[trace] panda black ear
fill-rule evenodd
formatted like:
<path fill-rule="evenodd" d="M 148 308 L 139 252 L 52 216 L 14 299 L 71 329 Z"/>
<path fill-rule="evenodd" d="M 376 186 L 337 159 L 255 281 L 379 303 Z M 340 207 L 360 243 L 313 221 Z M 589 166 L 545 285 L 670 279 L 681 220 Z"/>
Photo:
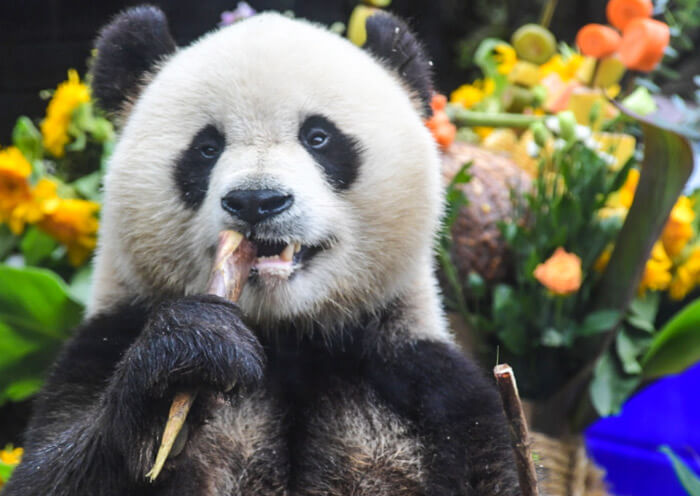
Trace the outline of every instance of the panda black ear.
<path fill-rule="evenodd" d="M 95 43 L 96 55 L 91 69 L 92 75 L 92 90 L 99 106 L 114 117 L 125 111 L 125 104 L 138 95 L 145 76 L 161 60 L 176 51 L 176 44 L 169 31 L 165 14 L 158 8 L 151 6 L 140 6 L 126 10 L 119 14 L 107 25 L 102 29 Z"/>
<path fill-rule="evenodd" d="M 376 57 L 391 70 L 395 71 L 404 83 L 415 93 L 424 116 L 429 116 L 431 112 L 430 103 L 433 91 L 432 78 L 432 63 L 429 59 L 423 47 L 404 21 L 391 14 L 382 11 L 368 17 L 366 23 L 366 43 L 362 46 Z"/>

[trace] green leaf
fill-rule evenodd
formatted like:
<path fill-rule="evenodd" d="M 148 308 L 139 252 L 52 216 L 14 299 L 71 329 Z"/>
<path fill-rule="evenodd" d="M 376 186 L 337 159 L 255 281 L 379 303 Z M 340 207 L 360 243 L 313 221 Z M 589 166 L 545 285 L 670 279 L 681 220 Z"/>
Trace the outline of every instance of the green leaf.
<path fill-rule="evenodd" d="M 619 413 L 623 403 L 641 382 L 641 377 L 637 375 L 631 376 L 624 374 L 614 357 L 610 352 L 606 352 L 598 361 L 595 366 L 593 379 L 590 385 L 590 393 L 591 401 L 598 414 L 604 417 Z"/>
<path fill-rule="evenodd" d="M 648 351 L 642 361 L 644 377 L 652 378 L 681 372 L 688 367 L 700 361 L 700 297 L 686 306 L 669 321 L 658 333 L 654 338 Z"/>
<path fill-rule="evenodd" d="M 474 54 L 474 63 L 479 66 L 486 76 L 492 76 L 498 73 L 497 68 L 497 64 L 493 56 L 494 50 L 499 45 L 505 44 L 505 42 L 499 39 L 493 38 L 485 38 L 480 44 Z"/>
<path fill-rule="evenodd" d="M 48 270 L 29 267 L 15 268 L 0 264 L 0 348 L 0 404 L 8 400 L 18 401 L 27 397 L 37 391 L 49 366 L 72 328 L 78 324 L 82 316 L 83 306 L 70 296 L 64 282 L 55 274 Z"/>
<path fill-rule="evenodd" d="M 516 354 L 522 354 L 526 352 L 528 343 L 527 335 L 523 320 L 521 317 L 521 309 L 513 290 L 510 286 L 503 284 L 499 284 L 494 288 L 493 295 L 492 309 L 493 319 L 497 327 L 497 335 L 506 347 L 510 351 Z"/>
<path fill-rule="evenodd" d="M 621 362 L 624 372 L 628 374 L 638 374 L 642 372 L 641 366 L 637 360 L 637 357 L 639 353 L 639 347 L 628 333 L 623 330 L 616 335 L 616 347 L 617 355 Z"/>
<path fill-rule="evenodd" d="M 42 157 L 42 135 L 29 118 L 25 116 L 21 116 L 17 121 L 12 133 L 12 139 L 13 143 L 22 153 L 30 163 Z"/>
<path fill-rule="evenodd" d="M 5 481 L 9 480 L 10 477 L 13 471 L 14 471 L 15 465 L 13 465 L 7 464 L 1 461 L 0 462 L 0 481 Z"/>
<path fill-rule="evenodd" d="M 72 183 L 71 184 L 81 196 L 93 201 L 100 202 L 101 200 L 101 193 L 100 188 L 102 181 L 102 172 L 99 170 L 83 176 Z"/>
<path fill-rule="evenodd" d="M 43 377 L 36 376 L 38 377 L 30 377 L 12 382 L 5 390 L 5 394 L 10 401 L 17 402 L 25 400 L 38 392 L 43 384 Z"/>
<path fill-rule="evenodd" d="M 75 300 L 80 302 L 84 305 L 87 305 L 91 290 L 93 270 L 92 265 L 88 264 L 76 271 L 70 282 L 69 291 L 71 295 Z"/>
<path fill-rule="evenodd" d="M 11 232 L 6 224 L 0 224 L 0 261 L 4 260 L 13 250 L 17 244 L 18 238 Z"/>
<path fill-rule="evenodd" d="M 32 225 L 27 231 L 22 239 L 20 246 L 26 265 L 37 265 L 50 255 L 53 250 L 57 246 L 57 242 L 50 236 Z"/>
<path fill-rule="evenodd" d="M 477 298 L 481 298 L 485 296 L 486 290 L 486 284 L 483 278 L 478 273 L 474 271 L 470 271 L 467 277 L 466 285 L 469 290 L 470 295 Z"/>
<path fill-rule="evenodd" d="M 658 449 L 668 457 L 681 484 L 690 496 L 700 496 L 700 476 L 692 471 L 679 456 L 675 454 L 669 446 L 663 445 Z"/>
<path fill-rule="evenodd" d="M 542 335 L 541 340 L 542 345 L 548 347 L 560 347 L 564 346 L 568 344 L 564 334 L 563 334 L 556 329 L 549 326 Z"/>
<path fill-rule="evenodd" d="M 606 332 L 611 330 L 618 324 L 620 317 L 620 313 L 615 310 L 601 310 L 591 313 L 586 317 L 581 325 L 578 329 L 577 335 L 584 337 Z"/>
<path fill-rule="evenodd" d="M 639 121 L 643 130 L 645 151 L 641 169 L 641 175 L 635 196 L 617 240 L 609 262 L 598 284 L 593 309 L 615 309 L 624 311 L 633 297 L 654 243 L 659 237 L 671 210 L 682 190 L 693 169 L 693 153 L 688 139 L 677 132 L 668 125 L 661 126 L 634 115 L 622 108 L 620 110 Z"/>
<path fill-rule="evenodd" d="M 630 304 L 626 318 L 626 322 L 635 328 L 650 333 L 655 333 L 655 322 L 658 311 L 660 300 L 660 294 L 657 292 L 648 292 L 643 296 L 636 296 Z"/>
<path fill-rule="evenodd" d="M 71 297 L 65 283 L 52 271 L 31 267 L 17 268 L 0 265 L 0 297 L 0 322 L 4 323 L 19 332 L 62 339 L 68 337 L 68 331 L 81 321 L 83 306 Z"/>

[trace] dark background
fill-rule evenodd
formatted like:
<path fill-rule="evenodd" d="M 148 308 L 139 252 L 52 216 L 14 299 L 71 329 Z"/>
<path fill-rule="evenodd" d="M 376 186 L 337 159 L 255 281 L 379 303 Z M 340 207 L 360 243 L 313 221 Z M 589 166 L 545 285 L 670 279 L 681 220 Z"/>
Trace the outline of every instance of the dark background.
<path fill-rule="evenodd" d="M 9 144 L 12 126 L 19 115 L 26 115 L 37 119 L 43 116 L 46 103 L 37 96 L 40 90 L 53 88 L 66 78 L 67 68 L 76 68 L 83 76 L 94 37 L 101 26 L 126 7 L 142 4 L 144 0 L 0 0 L 0 147 Z M 437 89 L 447 93 L 475 76 L 474 68 L 469 68 L 469 52 L 459 60 L 459 45 L 473 47 L 478 40 L 492 35 L 506 39 L 515 28 L 527 22 L 538 22 L 544 0 L 393 0 L 390 10 L 409 20 L 427 46 L 435 64 Z M 160 6 L 168 16 L 173 34 L 180 45 L 185 45 L 216 26 L 222 11 L 234 9 L 238 0 L 155 0 L 148 3 Z M 248 0 L 256 10 L 293 10 L 297 16 L 328 24 L 337 21 L 346 22 L 357 0 Z M 606 22 L 604 11 L 607 0 L 560 0 L 550 28 L 559 40 L 572 43 L 578 28 L 589 22 Z M 694 61 L 679 61 L 686 66 L 681 80 L 664 87 L 668 93 L 681 92 L 692 86 L 691 76 L 700 72 L 697 55 Z"/>
<path fill-rule="evenodd" d="M 53 88 L 66 78 L 67 68 L 76 68 L 83 76 L 95 33 L 115 14 L 126 7 L 145 3 L 138 0 L 107 1 L 91 0 L 0 0 L 0 146 L 9 144 L 12 126 L 19 114 L 37 118 L 43 116 L 46 103 L 37 96 L 40 90 Z M 498 16 L 503 19 L 503 26 L 516 26 L 528 21 L 537 21 L 543 0 L 433 0 L 393 0 L 391 10 L 408 19 L 426 43 L 435 63 L 439 90 L 448 91 L 465 82 L 470 75 L 466 69 L 455 69 L 456 43 L 469 34 L 478 34 Z M 160 6 L 168 16 L 173 34 L 180 45 L 187 44 L 217 25 L 222 11 L 234 9 L 238 0 L 156 0 L 148 3 Z M 346 22 L 357 0 L 249 0 L 256 10 L 293 10 L 297 16 L 328 24 L 337 21 Z M 562 0 L 552 26 L 554 33 L 570 42 L 581 20 L 602 21 L 605 0 L 578 1 Z"/>

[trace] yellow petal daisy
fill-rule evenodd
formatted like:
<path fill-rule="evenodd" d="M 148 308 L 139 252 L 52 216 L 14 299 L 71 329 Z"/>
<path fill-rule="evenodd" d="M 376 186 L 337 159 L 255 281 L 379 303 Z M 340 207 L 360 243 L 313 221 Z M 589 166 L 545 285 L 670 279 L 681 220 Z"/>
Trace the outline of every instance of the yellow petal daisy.
<path fill-rule="evenodd" d="M 72 68 L 68 73 L 68 80 L 58 86 L 47 108 L 47 116 L 40 124 L 44 147 L 52 154 L 57 157 L 62 157 L 65 153 L 65 146 L 69 141 L 68 130 L 73 112 L 81 104 L 90 101 L 90 92 L 88 86 L 80 82 L 78 73 Z"/>
<path fill-rule="evenodd" d="M 75 266 L 81 265 L 95 248 L 97 231 L 99 223 L 95 215 L 100 207 L 97 203 L 85 200 L 75 199 L 59 199 L 58 203 L 54 204 L 52 208 L 38 225 L 42 229 L 61 243 L 67 247 L 69 262 Z"/>

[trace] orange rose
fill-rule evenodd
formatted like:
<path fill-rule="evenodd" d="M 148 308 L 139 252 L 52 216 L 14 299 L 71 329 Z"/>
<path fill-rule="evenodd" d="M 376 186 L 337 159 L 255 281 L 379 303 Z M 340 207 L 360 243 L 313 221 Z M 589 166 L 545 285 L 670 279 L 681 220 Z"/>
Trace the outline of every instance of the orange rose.
<path fill-rule="evenodd" d="M 581 259 L 577 255 L 567 252 L 563 247 L 559 247 L 547 261 L 538 265 L 534 272 L 535 278 L 543 285 L 556 294 L 563 295 L 567 295 L 575 292 L 580 288 L 582 281 Z"/>

